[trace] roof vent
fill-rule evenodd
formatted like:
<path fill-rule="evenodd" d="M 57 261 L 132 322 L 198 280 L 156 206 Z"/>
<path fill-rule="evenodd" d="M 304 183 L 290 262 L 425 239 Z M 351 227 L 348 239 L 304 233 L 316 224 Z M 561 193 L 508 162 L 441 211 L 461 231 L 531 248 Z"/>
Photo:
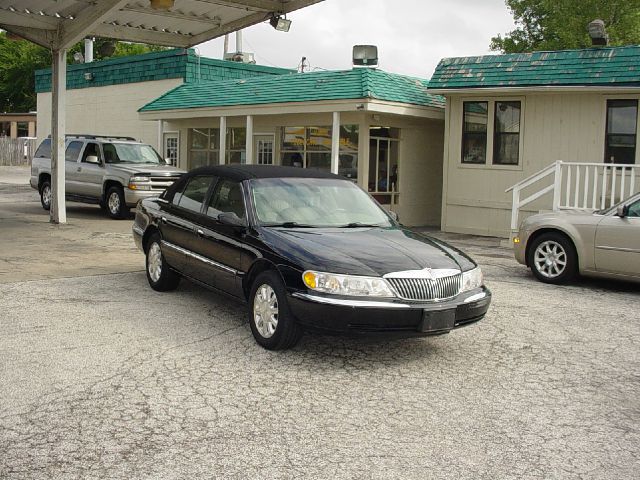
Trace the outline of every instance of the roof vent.
<path fill-rule="evenodd" d="M 353 47 L 353 63 L 354 67 L 365 67 L 374 68 L 378 66 L 378 50 L 377 46 L 371 45 L 357 45 Z"/>
<path fill-rule="evenodd" d="M 591 38 L 593 46 L 606 46 L 608 43 L 608 35 L 607 35 L 604 21 L 600 19 L 597 19 L 589 23 L 588 28 L 589 35 Z"/>

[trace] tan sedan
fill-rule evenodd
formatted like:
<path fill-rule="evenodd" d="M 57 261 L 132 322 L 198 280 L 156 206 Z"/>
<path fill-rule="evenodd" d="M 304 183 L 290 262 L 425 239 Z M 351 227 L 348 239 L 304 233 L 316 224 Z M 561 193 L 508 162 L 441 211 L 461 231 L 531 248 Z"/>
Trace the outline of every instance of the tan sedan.
<path fill-rule="evenodd" d="M 566 211 L 536 214 L 524 220 L 514 241 L 515 256 L 518 262 L 530 267 L 535 277 L 544 282 L 557 284 L 569 282 L 577 273 L 592 276 L 599 276 L 640 282 L 640 194 L 636 194 L 616 206 L 592 213 Z"/>

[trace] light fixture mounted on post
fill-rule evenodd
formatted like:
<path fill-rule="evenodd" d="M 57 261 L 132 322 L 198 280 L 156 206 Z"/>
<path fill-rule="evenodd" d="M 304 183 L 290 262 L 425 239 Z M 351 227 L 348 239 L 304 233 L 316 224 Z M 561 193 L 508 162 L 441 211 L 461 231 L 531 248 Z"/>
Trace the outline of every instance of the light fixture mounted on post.
<path fill-rule="evenodd" d="M 285 32 L 289 32 L 291 25 L 292 21 L 287 19 L 286 20 L 286 16 L 278 15 L 273 15 L 270 20 L 270 24 L 275 30 Z"/>
<path fill-rule="evenodd" d="M 150 0 L 150 5 L 152 9 L 162 11 L 167 11 L 174 6 L 174 0 Z"/>

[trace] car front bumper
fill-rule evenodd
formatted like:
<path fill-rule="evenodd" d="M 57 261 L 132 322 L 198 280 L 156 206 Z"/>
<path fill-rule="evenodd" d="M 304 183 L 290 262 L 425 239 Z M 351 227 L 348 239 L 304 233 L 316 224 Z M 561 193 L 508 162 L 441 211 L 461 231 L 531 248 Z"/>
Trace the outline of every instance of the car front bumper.
<path fill-rule="evenodd" d="M 143 244 L 142 242 L 144 233 L 143 229 L 136 224 L 134 223 L 132 227 L 132 233 L 135 245 L 140 251 L 144 252 Z"/>
<path fill-rule="evenodd" d="M 125 202 L 128 207 L 135 207 L 139 201 L 144 199 L 153 197 L 157 197 L 162 194 L 163 190 L 133 190 L 125 186 L 124 190 Z"/>
<path fill-rule="evenodd" d="M 311 329 L 333 333 L 352 334 L 396 333 L 413 336 L 434 335 L 445 333 L 449 331 L 478 321 L 485 316 L 491 301 L 491 293 L 485 286 L 462 294 L 449 300 L 438 302 L 403 302 L 399 300 L 358 300 L 311 293 L 293 292 L 289 297 L 289 304 L 293 314 L 303 326 Z"/>

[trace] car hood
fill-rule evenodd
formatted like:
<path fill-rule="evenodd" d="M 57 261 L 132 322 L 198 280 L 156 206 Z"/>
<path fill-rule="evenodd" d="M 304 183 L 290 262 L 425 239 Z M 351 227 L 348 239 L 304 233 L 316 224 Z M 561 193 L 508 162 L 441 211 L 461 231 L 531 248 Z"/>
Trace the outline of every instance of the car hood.
<path fill-rule="evenodd" d="M 301 229 L 263 228 L 261 234 L 265 242 L 276 252 L 299 266 L 303 270 L 314 270 L 335 273 L 376 276 L 380 276 L 393 272 L 430 268 L 435 269 L 456 269 L 465 271 L 474 267 L 475 263 L 462 252 L 440 241 L 424 236 L 403 228 L 393 228 L 317 229 Z"/>
<path fill-rule="evenodd" d="M 182 174 L 187 173 L 184 171 L 172 166 L 166 165 L 140 164 L 110 164 L 110 167 L 117 171 L 120 171 L 129 174 L 145 175 L 172 176 L 176 174 Z"/>

